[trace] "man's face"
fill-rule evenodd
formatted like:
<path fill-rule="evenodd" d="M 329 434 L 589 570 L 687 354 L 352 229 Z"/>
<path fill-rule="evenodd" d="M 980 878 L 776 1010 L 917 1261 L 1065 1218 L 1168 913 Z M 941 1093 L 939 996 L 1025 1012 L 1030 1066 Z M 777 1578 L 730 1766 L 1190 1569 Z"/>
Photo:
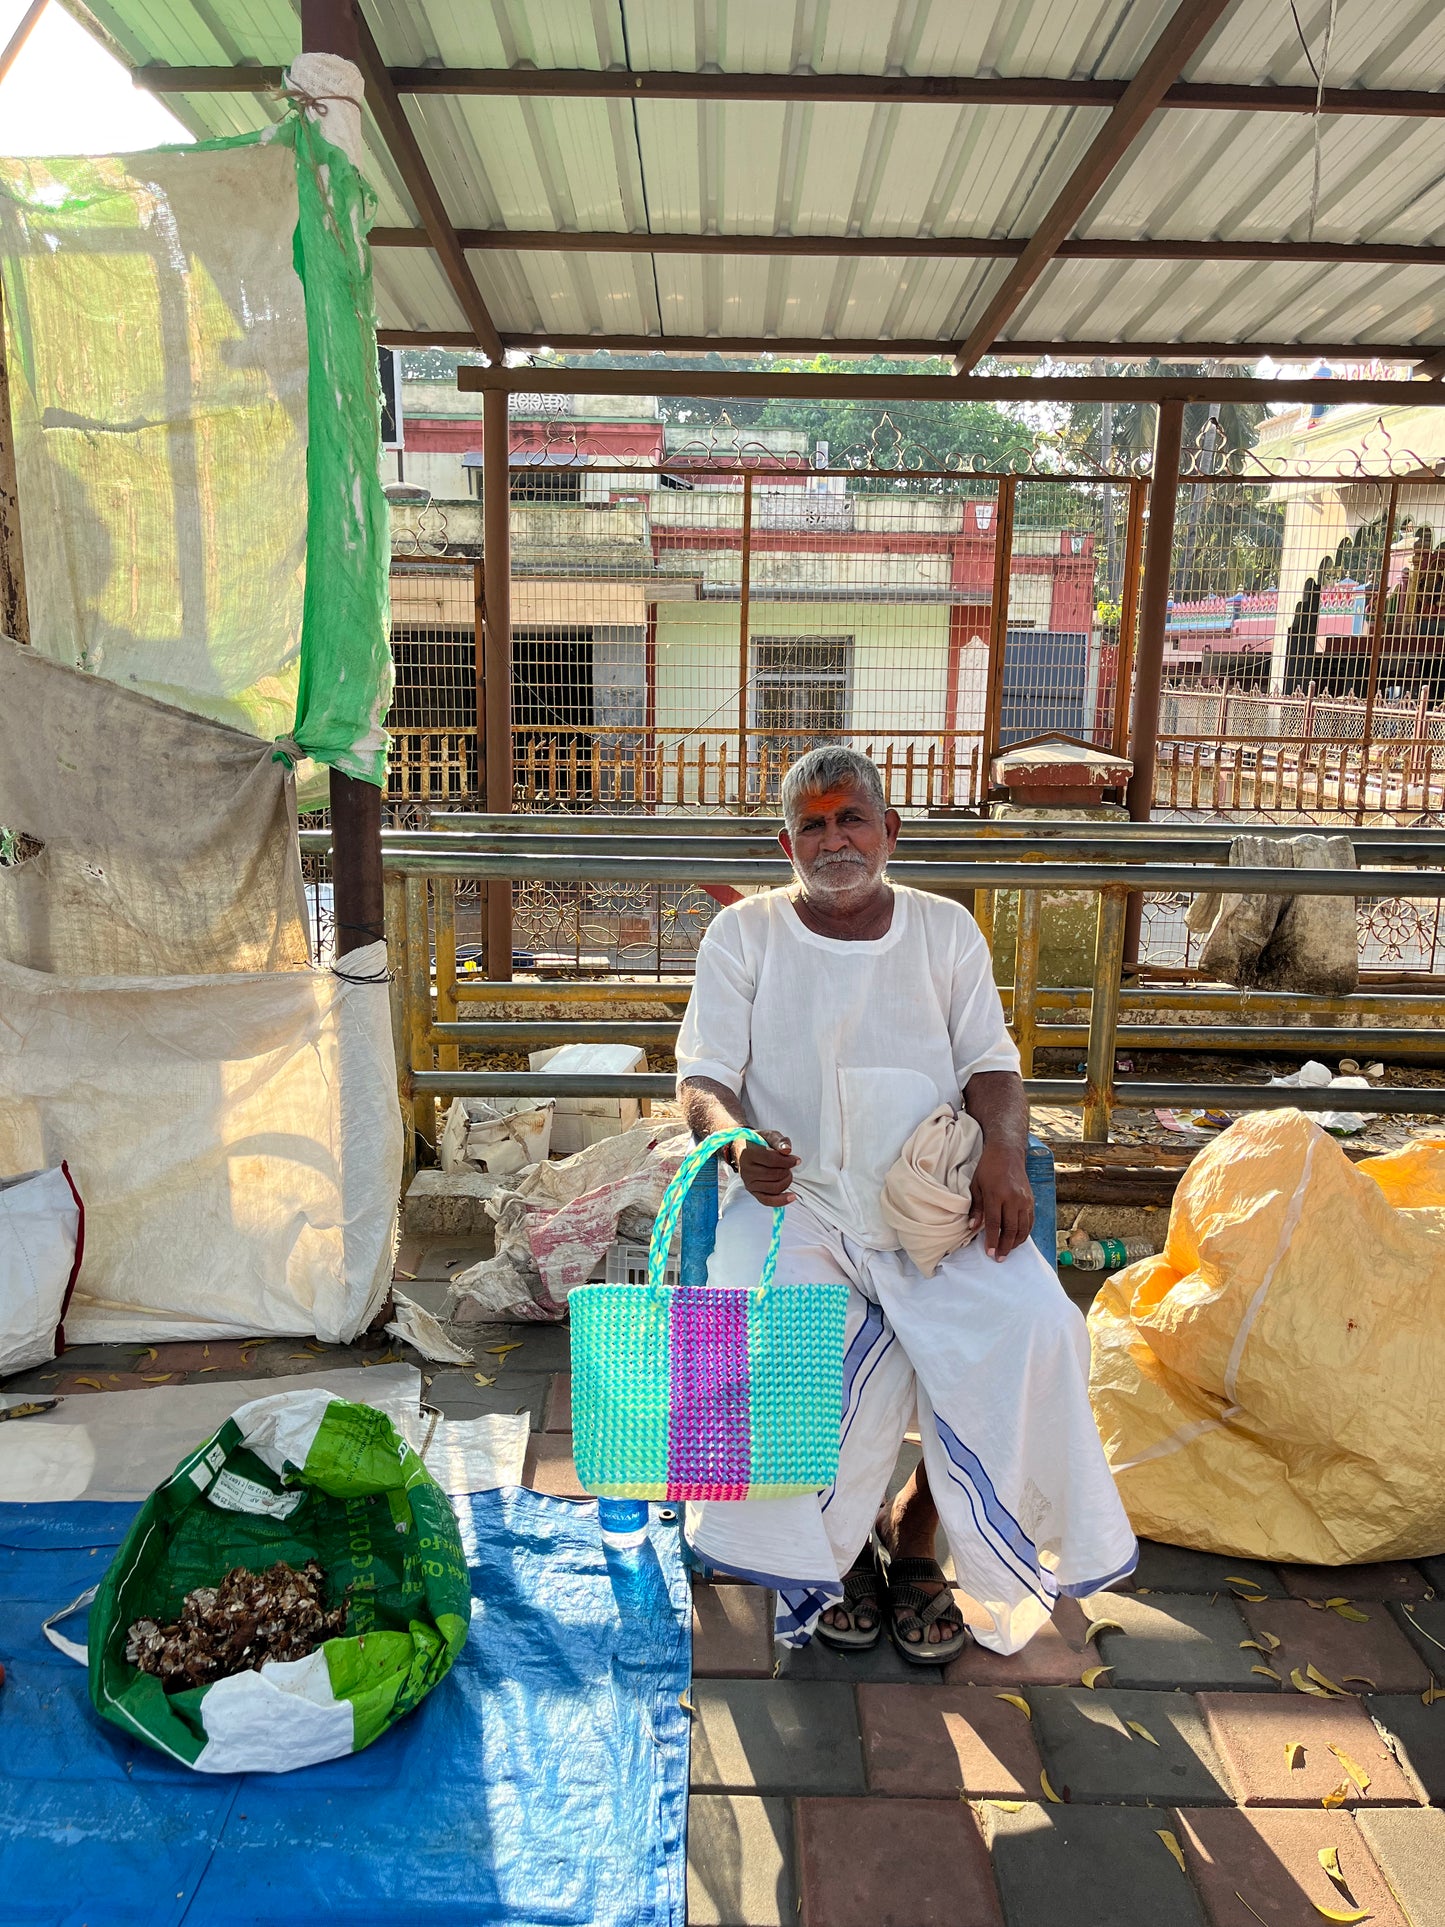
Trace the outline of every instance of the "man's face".
<path fill-rule="evenodd" d="M 901 824 L 895 810 L 879 811 L 875 801 L 858 785 L 847 781 L 828 790 L 809 793 L 799 800 L 793 828 L 780 833 L 781 843 L 808 895 L 843 905 L 847 899 L 866 899 L 875 887 L 896 844 Z"/>

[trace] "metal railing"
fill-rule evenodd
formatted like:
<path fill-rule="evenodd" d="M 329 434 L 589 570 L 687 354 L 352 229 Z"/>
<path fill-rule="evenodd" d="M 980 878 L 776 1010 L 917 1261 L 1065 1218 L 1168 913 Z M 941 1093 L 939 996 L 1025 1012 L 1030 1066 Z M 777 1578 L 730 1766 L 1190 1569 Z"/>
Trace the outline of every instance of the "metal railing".
<path fill-rule="evenodd" d="M 1335 997 L 1125 983 L 1124 906 L 1135 891 L 1445 899 L 1445 832 L 1374 829 L 1355 833 L 1363 869 L 1297 871 L 1227 867 L 1227 840 L 1196 825 L 1162 839 L 1147 826 L 1031 825 L 1027 861 L 1006 824 L 912 824 L 889 873 L 899 883 L 970 896 L 976 918 L 991 939 L 998 892 L 1018 893 L 1014 980 L 1004 997 L 1032 1102 L 1082 1106 L 1084 1140 L 1105 1143 L 1117 1107 L 1338 1108 L 1338 1094 L 1271 1085 L 1119 1078 L 1116 1049 L 1302 1054 L 1323 1049 L 1445 1063 L 1439 993 L 1374 987 Z M 690 983 L 574 983 L 493 981 L 457 970 L 456 888 L 463 878 L 502 884 L 538 874 L 564 881 L 647 879 L 773 885 L 790 875 L 780 853 L 767 854 L 763 824 L 749 839 L 719 834 L 736 826 L 712 823 L 648 835 L 645 819 L 623 832 L 595 817 L 563 834 L 514 828 L 389 833 L 383 843 L 399 1091 L 409 1126 L 411 1169 L 418 1142 L 435 1144 L 437 1097 L 546 1095 L 649 1098 L 673 1096 L 672 1073 L 564 1076 L 526 1070 L 464 1068 L 461 1053 L 519 1052 L 566 1041 L 624 1041 L 664 1051 L 676 1040 L 676 1019 L 586 1017 L 596 1003 L 684 1006 Z M 1060 889 L 1097 896 L 1092 981 L 1076 987 L 1044 988 L 1038 981 L 1043 895 Z M 1353 1111 L 1445 1116 L 1445 1087 L 1392 1086 L 1349 1092 Z M 1036 1053 L 1058 1046 L 1085 1050 L 1082 1079 L 1032 1076 Z M 568 1006 L 566 1018 L 497 1016 L 497 1006 L 544 1002 Z M 307 832 L 303 843 L 324 849 L 326 832 Z M 575 834 L 583 849 L 559 847 Z"/>

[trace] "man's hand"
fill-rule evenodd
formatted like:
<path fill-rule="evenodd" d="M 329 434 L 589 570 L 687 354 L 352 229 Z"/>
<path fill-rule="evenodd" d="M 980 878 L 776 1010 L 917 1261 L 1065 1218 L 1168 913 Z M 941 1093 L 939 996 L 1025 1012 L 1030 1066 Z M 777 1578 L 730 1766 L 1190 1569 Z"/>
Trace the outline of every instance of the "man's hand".
<path fill-rule="evenodd" d="M 740 1145 L 737 1156 L 737 1168 L 745 1189 L 762 1204 L 775 1209 L 793 1201 L 795 1195 L 789 1188 L 792 1172 L 801 1160 L 791 1154 L 790 1141 L 776 1131 L 760 1132 L 767 1141 L 768 1149 L 748 1141 Z"/>
<path fill-rule="evenodd" d="M 1036 1210 L 1023 1156 L 1009 1141 L 986 1142 L 973 1178 L 970 1224 L 981 1236 L 987 1256 L 1000 1261 L 1029 1239 Z"/>

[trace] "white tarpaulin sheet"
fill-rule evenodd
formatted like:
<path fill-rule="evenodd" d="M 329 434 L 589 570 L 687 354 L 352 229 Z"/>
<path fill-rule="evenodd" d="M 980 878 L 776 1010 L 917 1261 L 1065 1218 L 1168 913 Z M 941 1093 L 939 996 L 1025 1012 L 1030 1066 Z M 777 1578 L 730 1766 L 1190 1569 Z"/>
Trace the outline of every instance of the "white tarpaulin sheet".
<path fill-rule="evenodd" d="M 72 1343 L 297 1333 L 343 1343 L 363 1328 L 381 1302 L 390 1274 L 403 1153 L 383 944 L 348 954 L 345 977 L 315 970 L 163 979 L 61 978 L 0 961 L 0 1172 L 52 1167 L 66 1159 L 86 1206 L 86 1253 L 65 1328 Z"/>

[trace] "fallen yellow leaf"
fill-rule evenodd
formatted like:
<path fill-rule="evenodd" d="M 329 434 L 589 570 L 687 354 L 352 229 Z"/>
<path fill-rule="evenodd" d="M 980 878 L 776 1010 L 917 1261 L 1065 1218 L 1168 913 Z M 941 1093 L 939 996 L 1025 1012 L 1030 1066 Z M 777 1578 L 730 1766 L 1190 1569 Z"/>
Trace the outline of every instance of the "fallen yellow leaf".
<path fill-rule="evenodd" d="M 1366 1676 L 1354 1675 L 1346 1675 L 1342 1676 L 1344 1683 L 1360 1683 L 1364 1684 L 1372 1689 L 1376 1689 L 1377 1685 L 1376 1681 Z"/>
<path fill-rule="evenodd" d="M 1159 1743 L 1149 1730 L 1140 1723 L 1133 1720 L 1126 1720 L 1125 1724 L 1129 1730 L 1153 1746 L 1158 1747 Z"/>
<path fill-rule="evenodd" d="M 409 1281 L 415 1281 L 417 1274 L 403 1270 L 398 1270 L 395 1275 L 400 1278 Z"/>
<path fill-rule="evenodd" d="M 1016 1813 L 1024 1810 L 1025 1802 L 997 1799 L 992 1799 L 980 1803 L 986 1806 L 1008 1813 Z M 968 1797 L 966 1791 L 961 1791 L 960 1797 L 965 1799 Z"/>
<path fill-rule="evenodd" d="M 209 1358 L 211 1354 L 209 1345 L 205 1344 L 203 1347 L 203 1357 Z"/>
<path fill-rule="evenodd" d="M 145 1349 L 141 1356 L 145 1357 L 149 1362 L 153 1362 L 157 1360 L 158 1356 L 158 1351 L 153 1347 Z"/>
<path fill-rule="evenodd" d="M 1252 1591 L 1259 1590 L 1259 1582 L 1248 1576 L 1242 1575 L 1225 1575 L 1228 1583 L 1241 1585 Z"/>
<path fill-rule="evenodd" d="M 1084 1687 L 1094 1689 L 1101 1678 L 1112 1671 L 1112 1666 L 1098 1665 L 1085 1669 L 1081 1676 L 1081 1682 Z"/>
<path fill-rule="evenodd" d="M 1346 1884 L 1338 1862 L 1338 1847 L 1330 1846 L 1318 1850 L 1318 1859 L 1323 1869 L 1334 1883 L 1343 1889 Z"/>
<path fill-rule="evenodd" d="M 1234 1597 L 1242 1603 L 1257 1604 L 1267 1603 L 1267 1596 L 1259 1593 L 1246 1593 L 1232 1588 Z"/>
<path fill-rule="evenodd" d="M 1316 1913 L 1328 1921 L 1341 1924 L 1341 1927 L 1356 1927 L 1356 1924 L 1369 1920 L 1372 1916 L 1365 1910 L 1336 1911 L 1326 1908 L 1316 1902 L 1312 1904 Z"/>
<path fill-rule="evenodd" d="M 1440 1700 L 1445 1698 L 1445 1690 L 1432 1678 L 1430 1684 L 1421 1696 L 1422 1704 L 1428 1707 Z"/>
<path fill-rule="evenodd" d="M 473 1374 L 475 1382 L 480 1386 L 485 1387 L 489 1387 L 495 1385 L 496 1381 L 495 1377 L 488 1376 L 478 1372 Z"/>
<path fill-rule="evenodd" d="M 300 1360 L 304 1362 L 311 1362 L 312 1354 L 308 1352 L 301 1352 L 287 1355 L 288 1361 Z"/>
<path fill-rule="evenodd" d="M 1369 1623 L 1369 1615 L 1347 1602 L 1332 1605 L 1332 1609 L 1336 1612 L 1337 1616 L 1354 1623 Z"/>
<path fill-rule="evenodd" d="M 1337 1685 L 1326 1676 L 1321 1673 L 1312 1663 L 1307 1663 L 1305 1670 L 1307 1677 L 1312 1680 L 1329 1694 L 1338 1697 L 1350 1697 L 1345 1691 L 1343 1687 Z"/>
<path fill-rule="evenodd" d="M 1265 1643 L 1270 1652 L 1277 1651 L 1281 1642 L 1278 1637 L 1267 1631 L 1260 1631 L 1260 1637 Z"/>
<path fill-rule="evenodd" d="M 1326 1599 L 1323 1603 L 1326 1607 L 1333 1609 L 1351 1603 L 1346 1596 L 1336 1596 L 1331 1598 Z"/>
<path fill-rule="evenodd" d="M 490 1355 L 501 1357 L 522 1347 L 522 1341 L 516 1341 L 486 1348 Z"/>
<path fill-rule="evenodd" d="M 1249 1639 L 1238 1643 L 1240 1650 L 1253 1650 L 1265 1654 L 1273 1650 L 1256 1640 Z"/>
<path fill-rule="evenodd" d="M 1371 1783 L 1369 1775 L 1345 1753 L 1343 1749 L 1334 1743 L 1329 1743 L 1329 1749 L 1336 1757 L 1339 1763 L 1362 1794 L 1367 1791 Z"/>
<path fill-rule="evenodd" d="M 1032 1710 L 1027 1700 L 1020 1695 L 1006 1692 L 1000 1692 L 995 1695 L 996 1699 L 1009 1704 L 1022 1713 L 1028 1719 L 1032 1720 Z"/>
<path fill-rule="evenodd" d="M 1180 1843 L 1174 1833 L 1167 1829 L 1156 1829 L 1156 1835 L 1175 1860 L 1182 1872 L 1186 1871 L 1186 1864 Z"/>
<path fill-rule="evenodd" d="M 1280 1675 L 1271 1667 L 1261 1664 L 1256 1664 L 1251 1667 L 1252 1674 L 1268 1677 L 1277 1683 L 1283 1683 Z"/>
<path fill-rule="evenodd" d="M 1322 1808 L 1333 1809 L 1343 1806 L 1349 1796 L 1350 1789 L 1349 1781 L 1342 1783 L 1329 1793 L 1322 1797 L 1321 1802 Z"/>
<path fill-rule="evenodd" d="M 170 1382 L 173 1374 L 169 1373 L 149 1375 L 143 1375 L 147 1383 L 157 1384 Z"/>
<path fill-rule="evenodd" d="M 100 1391 L 103 1389 L 101 1383 L 98 1379 L 87 1377 L 78 1377 L 74 1382 L 78 1385 L 85 1386 Z"/>
<path fill-rule="evenodd" d="M 1306 1758 L 1306 1751 L 1303 1743 L 1297 1741 L 1285 1742 L 1285 1756 L 1288 1770 L 1297 1770 L 1304 1767 Z"/>
<path fill-rule="evenodd" d="M 696 1708 L 685 1693 L 678 1695 L 678 1705 L 691 1716 L 696 1717 Z"/>
<path fill-rule="evenodd" d="M 1290 1674 L 1290 1679 L 1298 1691 L 1311 1696 L 1327 1698 L 1332 1697 L 1305 1676 L 1298 1668 L 1293 1668 Z"/>
<path fill-rule="evenodd" d="M 1054 1804 L 1062 1804 L 1060 1797 L 1053 1789 L 1046 1771 L 1041 1771 L 1040 1778 L 1041 1787 L 1047 1800 Z"/>
<path fill-rule="evenodd" d="M 1104 1632 L 1109 1631 L 1124 1633 L 1124 1628 L 1119 1622 L 1109 1619 L 1100 1619 L 1089 1624 L 1086 1628 L 1084 1638 L 1086 1643 L 1092 1642 L 1098 1636 Z"/>

